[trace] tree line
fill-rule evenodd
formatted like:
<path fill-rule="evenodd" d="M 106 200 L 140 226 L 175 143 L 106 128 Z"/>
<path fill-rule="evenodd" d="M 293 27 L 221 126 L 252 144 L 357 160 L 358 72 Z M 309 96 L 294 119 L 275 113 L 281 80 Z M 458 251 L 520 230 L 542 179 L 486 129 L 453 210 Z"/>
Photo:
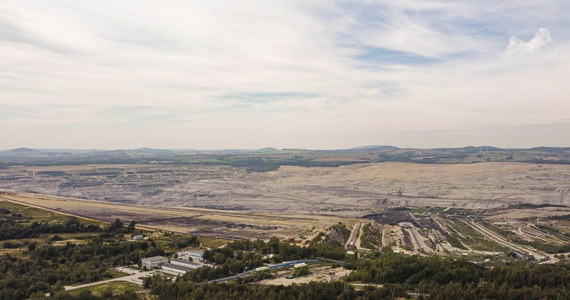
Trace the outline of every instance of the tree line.
<path fill-rule="evenodd" d="M 136 222 L 132 220 L 126 228 L 121 220 L 117 219 L 105 228 L 103 228 L 99 225 L 82 223 L 77 217 L 68 217 L 61 223 L 50 223 L 46 221 L 40 222 L 35 221 L 28 225 L 24 224 L 25 218 L 20 214 L 15 214 L 13 213 L 8 217 L 0 219 L 0 241 L 4 240 L 15 239 L 37 238 L 42 234 L 67 233 L 98 232 L 113 233 L 134 233 L 136 226 Z M 7 210 L 9 215 L 10 210 Z"/>
<path fill-rule="evenodd" d="M 367 283 L 388 284 L 396 284 L 407 290 L 418 290 L 428 295 L 430 299 L 570 299 L 570 264 L 536 264 L 529 262 L 502 263 L 493 267 L 485 267 L 463 260 L 456 260 L 449 258 L 411 256 L 388 253 L 376 253 L 370 258 L 357 261 L 356 270 L 347 276 L 347 280 Z"/>

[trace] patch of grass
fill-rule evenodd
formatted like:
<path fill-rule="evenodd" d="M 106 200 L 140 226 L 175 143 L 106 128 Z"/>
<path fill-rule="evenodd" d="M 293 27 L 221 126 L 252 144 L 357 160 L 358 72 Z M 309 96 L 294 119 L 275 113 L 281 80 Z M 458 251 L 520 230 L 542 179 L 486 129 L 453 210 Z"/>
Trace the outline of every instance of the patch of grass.
<path fill-rule="evenodd" d="M 127 276 L 127 274 L 117 271 L 113 270 L 109 270 L 108 273 L 111 277 L 111 278 L 115 279 L 113 278 L 119 278 Z"/>
<path fill-rule="evenodd" d="M 457 238 L 448 234 L 444 231 L 442 231 L 442 233 L 446 238 L 450 245 L 456 248 L 457 248 L 464 250 L 468 250 Z"/>
<path fill-rule="evenodd" d="M 0 208 L 2 208 L 10 210 L 11 214 L 21 214 L 24 219 L 23 224 L 29 225 L 35 221 L 39 221 L 51 223 L 62 223 L 71 216 L 56 213 L 51 211 L 10 202 L 5 200 L 0 199 Z M 103 222 L 81 219 L 81 222 L 86 225 L 92 224 L 105 226 Z"/>
<path fill-rule="evenodd" d="M 463 221 L 453 218 L 449 218 L 446 220 L 450 221 L 457 230 L 458 231 L 468 238 L 471 237 L 484 237 L 476 231 L 471 227 L 463 222 Z"/>
<path fill-rule="evenodd" d="M 498 226 L 490 223 L 485 222 L 484 225 L 486 228 L 492 231 L 498 235 L 503 237 L 504 238 L 511 239 L 516 237 L 513 233 Z"/>
<path fill-rule="evenodd" d="M 473 244 L 469 246 L 471 247 L 475 250 L 486 251 L 507 252 L 511 251 L 510 250 L 489 240 L 484 237 L 477 237 L 473 239 Z"/>
<path fill-rule="evenodd" d="M 39 220 L 51 222 L 62 222 L 68 217 L 64 215 L 58 214 L 53 212 L 32 207 L 30 207 L 18 204 L 3 200 L 0 200 L 0 208 L 2 208 L 10 210 L 11 214 L 20 214 L 26 220 L 22 224 L 31 223 L 35 220 Z"/>
<path fill-rule="evenodd" d="M 111 282 L 78 289 L 66 292 L 73 295 L 79 295 L 82 291 L 86 290 L 90 290 L 94 295 L 99 296 L 110 288 L 112 291 L 113 295 L 123 294 L 126 292 L 134 292 L 143 291 L 143 288 L 136 284 L 127 282 L 118 281 L 116 282 Z"/>
<path fill-rule="evenodd" d="M 361 243 L 361 247 L 371 249 L 376 249 L 378 246 L 380 240 L 381 242 L 382 236 L 382 231 L 378 229 L 380 228 L 374 227 L 369 223 L 366 223 L 362 228 Z"/>
<path fill-rule="evenodd" d="M 487 251 L 507 251 L 509 250 L 489 240 L 474 229 L 460 220 L 456 219 L 448 218 L 447 220 L 453 223 L 453 226 L 461 233 L 465 236 L 465 238 L 457 237 L 464 243 L 474 250 Z"/>
<path fill-rule="evenodd" d="M 219 239 L 217 238 L 203 237 L 199 237 L 199 241 L 200 240 L 203 247 L 209 248 L 211 249 L 218 248 L 230 242 L 230 240 Z"/>

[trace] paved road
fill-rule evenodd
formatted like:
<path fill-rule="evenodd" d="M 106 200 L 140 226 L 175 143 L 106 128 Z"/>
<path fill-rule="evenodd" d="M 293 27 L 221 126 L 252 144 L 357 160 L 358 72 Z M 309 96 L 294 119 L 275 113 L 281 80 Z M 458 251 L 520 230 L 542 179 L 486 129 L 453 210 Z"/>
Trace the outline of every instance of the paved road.
<path fill-rule="evenodd" d="M 106 283 L 111 282 L 123 281 L 132 283 L 137 284 L 142 286 L 143 282 L 140 278 L 144 277 L 148 277 L 152 275 L 155 271 L 149 271 L 145 272 L 139 271 L 131 271 L 135 273 L 133 274 L 118 278 L 100 281 L 92 283 L 74 286 L 66 286 L 63 288 L 67 291 L 87 287 L 98 285 Z"/>
<path fill-rule="evenodd" d="M 266 267 L 271 270 L 274 269 L 291 266 L 296 264 L 303 263 L 310 263 L 319 262 L 319 260 L 315 259 L 307 259 L 303 260 L 298 260 L 286 262 L 269 266 Z M 250 274 L 256 270 L 254 269 L 255 270 L 250 270 L 239 274 L 223 278 L 212 280 L 207 283 L 217 283 L 224 282 L 236 279 Z"/>

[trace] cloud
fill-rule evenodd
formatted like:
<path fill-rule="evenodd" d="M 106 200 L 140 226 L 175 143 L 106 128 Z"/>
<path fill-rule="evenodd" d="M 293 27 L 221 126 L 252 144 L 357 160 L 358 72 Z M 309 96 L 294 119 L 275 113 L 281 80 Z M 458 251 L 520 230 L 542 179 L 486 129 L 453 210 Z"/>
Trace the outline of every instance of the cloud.
<path fill-rule="evenodd" d="M 535 33 L 534 37 L 527 42 L 524 41 L 515 36 L 511 37 L 508 45 L 506 51 L 506 55 L 511 55 L 519 53 L 526 53 L 534 51 L 541 48 L 547 44 L 552 41 L 551 34 L 547 29 L 543 28 L 539 28 L 537 32 Z"/>
<path fill-rule="evenodd" d="M 566 16 L 560 12 L 570 10 L 570 5 L 563 1 L 542 5 L 534 1 L 311 1 L 171 1 L 167 3 L 147 0 L 132 1 L 86 0 L 27 1 L 5 0 L 0 8 L 0 147 L 67 147 L 112 148 L 145 146 L 188 148 L 257 148 L 265 146 L 331 148 L 370 144 L 393 144 L 407 146 L 442 146 L 469 143 L 468 136 L 452 135 L 418 139 L 425 132 L 463 128 L 484 144 L 492 144 L 497 135 L 483 140 L 488 123 L 510 128 L 527 123 L 539 124 L 562 118 L 570 105 L 565 97 L 570 91 L 564 80 L 570 77 L 570 32 Z M 533 51 L 533 59 L 514 59 L 515 54 Z M 527 41 L 517 38 L 534 31 L 540 28 L 535 37 Z M 550 30 L 557 41 L 550 43 Z"/>

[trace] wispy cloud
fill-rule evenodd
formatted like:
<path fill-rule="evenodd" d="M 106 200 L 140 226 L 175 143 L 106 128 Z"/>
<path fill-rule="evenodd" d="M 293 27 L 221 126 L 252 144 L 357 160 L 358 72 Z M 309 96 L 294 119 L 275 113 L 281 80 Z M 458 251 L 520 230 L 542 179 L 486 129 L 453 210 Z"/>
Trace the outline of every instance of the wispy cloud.
<path fill-rule="evenodd" d="M 147 146 L 162 147 L 215 148 L 274 146 L 327 148 L 379 143 L 409 146 L 441 146 L 463 144 L 493 144 L 501 133 L 500 129 L 486 137 L 488 123 L 508 129 L 499 140 L 509 139 L 512 146 L 535 143 L 523 135 L 512 135 L 512 127 L 546 123 L 563 117 L 570 109 L 567 99 L 570 89 L 565 82 L 570 76 L 570 22 L 564 14 L 570 7 L 565 1 L 330 1 L 109 1 L 25 1 L 7 0 L 0 6 L 0 148 L 25 146 L 36 147 L 114 148 Z M 470 134 L 422 137 L 425 132 L 444 131 L 463 127 Z"/>

